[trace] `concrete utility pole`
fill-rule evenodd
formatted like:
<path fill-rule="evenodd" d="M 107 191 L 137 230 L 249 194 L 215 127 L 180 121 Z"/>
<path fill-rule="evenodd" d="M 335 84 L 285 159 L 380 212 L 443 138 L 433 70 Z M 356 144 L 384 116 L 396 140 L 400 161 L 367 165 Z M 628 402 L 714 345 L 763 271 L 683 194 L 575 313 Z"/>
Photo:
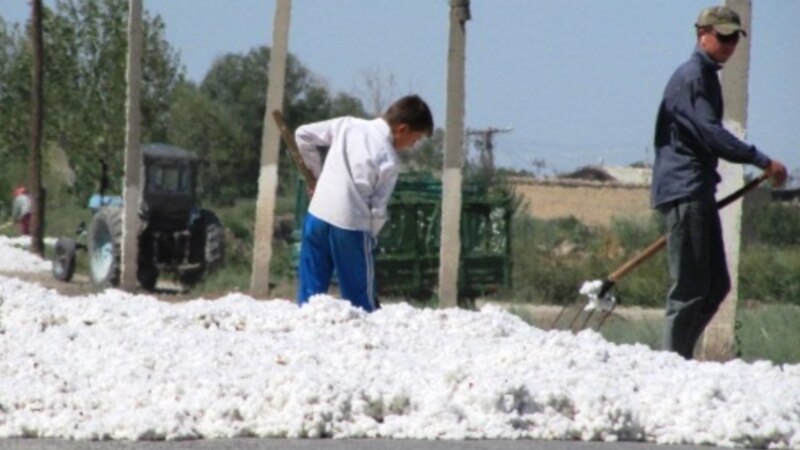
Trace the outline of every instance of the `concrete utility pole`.
<path fill-rule="evenodd" d="M 291 0 L 277 0 L 273 28 L 273 43 L 269 61 L 267 94 L 261 150 L 261 165 L 259 179 L 259 191 L 256 210 L 255 237 L 251 281 L 251 294 L 257 297 L 265 297 L 269 295 L 270 265 L 272 250 L 272 236 L 276 191 L 278 183 L 278 172 L 280 132 L 271 115 L 272 110 L 282 109 L 284 94 L 286 67 L 288 52 L 288 39 L 290 18 Z"/>
<path fill-rule="evenodd" d="M 480 163 L 487 173 L 492 174 L 495 168 L 494 161 L 494 155 L 493 151 L 494 147 L 493 139 L 495 134 L 500 133 L 505 133 L 513 130 L 510 128 L 503 128 L 487 127 L 489 128 L 475 130 L 469 129 L 467 131 L 467 136 L 476 136 L 476 144 L 480 152 Z"/>
<path fill-rule="evenodd" d="M 439 276 L 439 286 L 438 291 L 440 307 L 456 307 L 458 300 L 458 278 L 460 255 L 460 229 L 462 170 L 464 155 L 465 70 L 466 23 L 470 18 L 469 0 L 450 0 L 450 27 L 448 61 L 446 123 L 442 183 L 443 198 L 442 205 Z"/>
<path fill-rule="evenodd" d="M 141 224 L 138 215 L 141 192 L 141 177 L 140 108 L 142 45 L 142 0 L 129 0 L 127 83 L 126 117 L 125 154 L 123 202 L 121 264 L 121 276 L 120 285 L 122 289 L 131 291 L 137 288 L 138 252 L 138 236 Z"/>
<path fill-rule="evenodd" d="M 30 133 L 31 142 L 29 164 L 29 185 L 32 203 L 31 220 L 31 251 L 41 256 L 44 255 L 43 237 L 44 233 L 45 193 L 41 180 L 41 145 L 43 129 L 43 57 L 42 4 L 41 0 L 32 0 L 32 17 L 30 31 L 30 39 L 33 50 L 31 97 L 31 105 L 32 109 Z"/>
<path fill-rule="evenodd" d="M 738 201 L 731 204 L 720 212 L 724 237 L 728 268 L 731 279 L 731 290 L 712 321 L 707 328 L 701 343 L 700 355 L 703 360 L 728 360 L 735 356 L 735 325 L 737 312 L 742 206 L 742 202 Z M 748 38 L 740 39 L 733 57 L 727 63 L 721 73 L 721 82 L 725 107 L 723 120 L 727 128 L 741 139 L 745 139 L 746 135 L 750 51 L 753 34 L 751 24 L 751 0 L 725 0 L 725 5 L 736 11 L 740 16 L 743 26 L 748 33 Z M 741 187 L 744 182 L 743 165 L 730 163 L 720 160 L 719 169 L 722 180 L 718 189 L 718 199 Z"/>

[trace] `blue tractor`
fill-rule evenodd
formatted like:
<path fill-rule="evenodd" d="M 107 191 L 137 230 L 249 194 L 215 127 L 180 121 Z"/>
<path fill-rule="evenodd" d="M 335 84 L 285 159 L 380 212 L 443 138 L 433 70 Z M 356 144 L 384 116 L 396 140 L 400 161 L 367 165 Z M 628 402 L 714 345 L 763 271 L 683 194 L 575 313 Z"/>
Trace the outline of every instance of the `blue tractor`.
<path fill-rule="evenodd" d="M 214 212 L 199 207 L 196 194 L 199 159 L 193 152 L 166 144 L 148 144 L 142 146 L 143 180 L 139 213 L 141 227 L 138 233 L 138 265 L 137 278 L 141 287 L 153 291 L 160 275 L 166 273 L 174 275 L 183 287 L 192 287 L 224 263 L 224 229 L 220 220 Z M 88 229 L 83 222 L 78 227 L 76 238 L 60 238 L 56 241 L 52 272 L 56 279 L 67 282 L 71 280 L 75 271 L 77 251 L 87 251 L 90 279 L 93 285 L 101 288 L 118 286 L 120 281 L 122 234 L 122 198 L 117 196 L 106 196 L 103 189 L 109 183 L 104 169 L 100 193 L 92 196 L 88 205 L 93 214 Z"/>

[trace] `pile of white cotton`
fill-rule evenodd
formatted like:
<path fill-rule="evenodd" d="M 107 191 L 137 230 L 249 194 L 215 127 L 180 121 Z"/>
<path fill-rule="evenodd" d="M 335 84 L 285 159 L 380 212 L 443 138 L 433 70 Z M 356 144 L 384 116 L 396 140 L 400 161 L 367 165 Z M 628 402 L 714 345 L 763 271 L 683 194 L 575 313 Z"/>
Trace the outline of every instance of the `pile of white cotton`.
<path fill-rule="evenodd" d="M 27 236 L 10 237 L 0 235 L 0 271 L 31 272 L 45 272 L 50 271 L 52 267 L 52 263 L 43 259 L 29 251 L 31 237 Z M 53 245 L 55 241 L 51 238 L 45 240 L 45 245 Z"/>
<path fill-rule="evenodd" d="M 0 437 L 22 436 L 85 439 L 172 439 L 247 436 L 296 437 L 376 437 L 441 439 L 521 438 L 623 441 L 781 448 L 800 448 L 800 367 L 734 361 L 727 364 L 688 362 L 672 354 L 652 351 L 643 346 L 615 346 L 594 333 L 544 332 L 499 309 L 489 306 L 480 311 L 414 309 L 404 304 L 390 305 L 370 315 L 342 301 L 319 295 L 301 309 L 289 301 L 257 301 L 238 293 L 215 301 L 197 300 L 176 305 L 111 289 L 95 296 L 67 298 L 39 286 L 0 276 Z"/>

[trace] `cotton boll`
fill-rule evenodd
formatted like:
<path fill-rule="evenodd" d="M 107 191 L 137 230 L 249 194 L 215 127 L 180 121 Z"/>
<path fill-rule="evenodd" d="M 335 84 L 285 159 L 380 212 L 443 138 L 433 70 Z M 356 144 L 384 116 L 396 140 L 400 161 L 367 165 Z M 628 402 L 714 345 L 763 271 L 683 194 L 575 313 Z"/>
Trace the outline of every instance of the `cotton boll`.
<path fill-rule="evenodd" d="M 585 281 L 579 290 L 579 293 L 587 298 L 587 303 L 583 311 L 591 311 L 595 310 L 606 311 L 610 311 L 614 308 L 616 301 L 615 297 L 610 292 L 606 292 L 602 298 L 599 297 L 604 284 L 603 280 Z"/>

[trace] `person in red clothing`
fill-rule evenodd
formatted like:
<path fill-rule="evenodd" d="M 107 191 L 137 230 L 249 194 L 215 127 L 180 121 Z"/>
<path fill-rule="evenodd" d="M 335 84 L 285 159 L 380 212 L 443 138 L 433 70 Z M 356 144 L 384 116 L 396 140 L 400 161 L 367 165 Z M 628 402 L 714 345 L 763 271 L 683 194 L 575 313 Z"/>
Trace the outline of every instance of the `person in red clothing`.
<path fill-rule="evenodd" d="M 19 230 L 21 235 L 30 235 L 31 211 L 31 199 L 26 187 L 17 187 L 14 192 L 14 196 L 12 214 L 12 219 L 14 222 L 19 224 Z"/>

